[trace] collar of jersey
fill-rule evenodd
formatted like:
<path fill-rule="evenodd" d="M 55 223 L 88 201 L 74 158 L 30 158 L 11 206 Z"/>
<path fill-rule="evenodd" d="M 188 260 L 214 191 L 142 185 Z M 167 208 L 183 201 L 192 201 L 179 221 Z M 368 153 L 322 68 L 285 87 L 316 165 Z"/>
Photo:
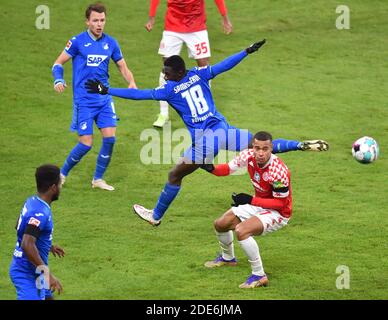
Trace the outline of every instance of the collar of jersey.
<path fill-rule="evenodd" d="M 103 32 L 101 37 L 97 39 L 90 31 L 88 28 L 86 31 L 89 36 L 93 41 L 98 41 L 100 40 L 104 37 L 104 33 Z"/>
<path fill-rule="evenodd" d="M 36 195 L 37 200 L 38 200 L 48 207 L 50 209 L 51 209 L 50 205 L 38 196 Z"/>

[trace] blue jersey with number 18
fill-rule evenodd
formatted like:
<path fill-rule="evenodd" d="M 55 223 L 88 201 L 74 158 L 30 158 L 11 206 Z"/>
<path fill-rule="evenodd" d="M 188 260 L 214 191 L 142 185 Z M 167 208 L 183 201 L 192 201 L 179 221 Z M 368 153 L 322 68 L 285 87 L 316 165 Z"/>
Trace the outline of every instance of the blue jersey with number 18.
<path fill-rule="evenodd" d="M 179 81 L 174 81 L 168 80 L 165 85 L 154 89 L 147 89 L 143 90 L 135 89 L 127 89 L 109 88 L 108 93 L 114 96 L 130 99 L 141 100 L 160 100 L 167 101 L 178 113 L 194 138 L 196 129 L 204 129 L 209 128 L 220 122 L 226 122 L 225 118 L 217 110 L 210 89 L 209 80 L 215 77 L 219 74 L 232 68 L 245 58 L 247 54 L 245 50 L 231 56 L 217 64 L 200 68 L 196 67 L 188 71 L 184 77 Z"/>

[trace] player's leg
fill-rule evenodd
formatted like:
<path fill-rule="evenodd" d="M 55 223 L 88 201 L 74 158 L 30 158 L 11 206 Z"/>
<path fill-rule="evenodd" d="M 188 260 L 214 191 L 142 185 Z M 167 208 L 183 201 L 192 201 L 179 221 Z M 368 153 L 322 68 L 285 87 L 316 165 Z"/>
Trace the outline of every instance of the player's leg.
<path fill-rule="evenodd" d="M 164 31 L 163 34 L 158 53 L 158 54 L 163 56 L 163 62 L 169 57 L 173 55 L 179 55 L 182 47 L 183 43 L 178 34 L 174 32 Z M 169 119 L 169 114 L 168 103 L 165 101 L 160 101 L 160 112 L 157 119 L 153 124 L 154 127 L 161 128 L 166 124 Z M 160 72 L 159 79 L 159 86 L 162 86 L 166 84 L 164 72 Z"/>
<path fill-rule="evenodd" d="M 235 231 L 239 244 L 246 255 L 251 266 L 252 271 L 251 274 L 245 282 L 240 285 L 240 288 L 253 288 L 268 285 L 268 280 L 263 267 L 258 245 L 253 236 L 262 234 L 264 230 L 264 226 L 261 220 L 257 217 L 253 215 L 255 211 L 255 207 L 248 205 L 242 205 L 232 209 L 237 216 L 243 216 L 243 221 L 236 226 Z"/>
<path fill-rule="evenodd" d="M 71 151 L 65 161 L 61 169 L 61 182 L 63 186 L 64 181 L 72 168 L 79 163 L 84 156 L 89 152 L 92 146 L 93 140 L 93 119 L 90 113 L 89 108 L 81 108 L 75 105 L 74 104 L 73 111 L 73 118 L 71 128 L 72 131 L 77 131 L 79 143 L 74 147 Z"/>
<path fill-rule="evenodd" d="M 304 151 L 308 150 L 313 151 L 327 151 L 329 147 L 327 142 L 323 140 L 310 140 L 304 141 L 290 140 L 279 138 L 273 140 L 273 154 L 282 153 L 292 151 Z M 247 136 L 247 129 L 240 129 L 230 125 L 228 125 L 228 145 L 227 150 L 236 151 L 240 151 L 252 146 L 251 143 L 253 136 L 249 131 Z"/>
<path fill-rule="evenodd" d="M 113 186 L 107 184 L 103 177 L 110 163 L 113 152 L 114 146 L 116 139 L 115 137 L 116 133 L 117 118 L 114 107 L 114 103 L 111 99 L 100 111 L 96 118 L 96 123 L 102 135 L 102 143 L 101 148 L 98 155 L 96 163 L 96 168 L 92 182 L 92 187 L 110 191 L 114 190 Z"/>
<path fill-rule="evenodd" d="M 169 173 L 168 180 L 159 196 L 157 203 L 153 210 L 147 209 L 142 206 L 135 204 L 133 207 L 134 211 L 138 216 L 144 220 L 148 221 L 151 225 L 158 226 L 160 223 L 162 218 L 169 207 L 176 197 L 180 190 L 182 181 L 185 176 L 190 174 L 199 168 L 201 166 L 199 164 L 191 163 L 186 163 L 182 161 L 175 166 Z"/>
<path fill-rule="evenodd" d="M 214 221 L 214 226 L 217 238 L 221 248 L 221 254 L 213 260 L 205 262 L 205 267 L 211 268 L 225 266 L 235 266 L 237 263 L 234 252 L 233 235 L 233 231 L 237 225 L 241 222 L 238 217 L 237 218 L 230 208 L 226 213 L 224 213 L 221 217 Z"/>

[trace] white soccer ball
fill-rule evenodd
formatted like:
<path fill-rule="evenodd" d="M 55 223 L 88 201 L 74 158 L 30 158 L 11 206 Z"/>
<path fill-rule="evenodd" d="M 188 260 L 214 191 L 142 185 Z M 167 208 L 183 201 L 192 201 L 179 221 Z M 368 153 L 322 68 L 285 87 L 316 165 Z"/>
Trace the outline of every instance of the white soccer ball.
<path fill-rule="evenodd" d="M 379 154 L 379 147 L 377 143 L 373 138 L 367 136 L 363 136 L 365 137 L 360 138 L 353 143 L 352 150 L 352 154 L 355 160 L 356 160 L 361 163 L 366 164 L 374 162 L 378 158 Z"/>

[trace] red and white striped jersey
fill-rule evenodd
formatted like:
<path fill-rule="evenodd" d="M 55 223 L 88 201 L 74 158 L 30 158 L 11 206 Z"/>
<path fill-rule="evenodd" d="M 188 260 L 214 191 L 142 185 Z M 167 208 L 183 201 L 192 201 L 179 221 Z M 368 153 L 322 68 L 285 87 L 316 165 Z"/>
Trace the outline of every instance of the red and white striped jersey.
<path fill-rule="evenodd" d="M 282 200 L 279 208 L 279 201 L 273 202 L 274 206 L 279 213 L 285 217 L 289 218 L 292 213 L 292 198 L 290 172 L 288 168 L 280 158 L 273 154 L 267 164 L 262 168 L 258 166 L 254 156 L 253 148 L 244 150 L 230 162 L 228 164 L 231 173 L 240 168 L 247 168 L 253 185 L 255 190 L 255 197 L 252 202 L 253 205 L 261 206 L 266 208 L 270 208 L 271 202 L 265 201 L 266 207 L 260 204 L 264 203 L 259 199 L 267 199 Z"/>

